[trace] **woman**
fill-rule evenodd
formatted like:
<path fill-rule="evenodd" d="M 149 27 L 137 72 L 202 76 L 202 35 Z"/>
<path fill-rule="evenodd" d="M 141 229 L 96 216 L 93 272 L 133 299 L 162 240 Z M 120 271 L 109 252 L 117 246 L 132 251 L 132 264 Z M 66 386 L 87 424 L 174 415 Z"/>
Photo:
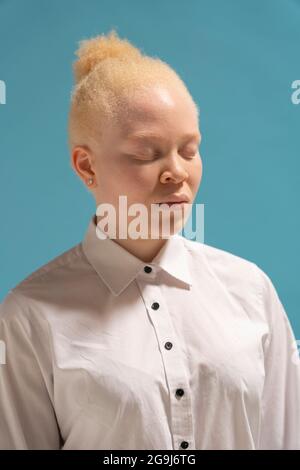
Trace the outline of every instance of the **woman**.
<path fill-rule="evenodd" d="M 169 66 L 157 58 L 149 58 L 114 32 L 81 42 L 74 68 L 76 80 L 70 110 L 69 139 L 73 168 L 95 198 L 97 212 L 92 216 L 83 241 L 41 267 L 9 292 L 1 307 L 1 340 L 6 344 L 7 360 L 1 367 L 0 388 L 0 448 L 10 449 L 300 449 L 300 367 L 295 355 L 296 342 L 287 316 L 269 277 L 255 264 L 225 251 L 187 239 L 177 233 L 184 223 L 185 212 L 177 219 L 175 213 L 193 202 L 201 182 L 202 168 L 199 147 L 198 109 L 183 82 Z M 133 212 L 124 213 L 119 203 L 119 195 L 127 197 L 127 207 L 139 202 L 145 209 L 142 224 L 147 236 L 128 236 Z M 151 209 L 170 202 L 177 202 L 174 212 L 162 205 L 162 213 L 171 223 L 171 236 L 165 237 L 161 218 L 156 229 L 156 237 L 145 223 L 155 220 Z M 105 205 L 115 210 L 116 219 L 103 220 L 101 209 Z"/>

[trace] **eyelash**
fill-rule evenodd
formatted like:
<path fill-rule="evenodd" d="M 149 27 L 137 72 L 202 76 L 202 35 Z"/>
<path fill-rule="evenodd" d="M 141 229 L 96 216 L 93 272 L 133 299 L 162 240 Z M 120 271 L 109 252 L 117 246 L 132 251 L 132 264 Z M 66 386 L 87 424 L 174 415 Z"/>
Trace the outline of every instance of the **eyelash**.
<path fill-rule="evenodd" d="M 152 162 L 158 159 L 159 157 L 160 159 L 160 154 L 155 154 L 153 158 L 149 159 L 137 158 L 133 159 L 138 162 Z M 198 152 L 198 148 L 195 153 L 191 156 L 187 157 L 186 158 L 190 160 L 194 158 L 197 154 Z"/>

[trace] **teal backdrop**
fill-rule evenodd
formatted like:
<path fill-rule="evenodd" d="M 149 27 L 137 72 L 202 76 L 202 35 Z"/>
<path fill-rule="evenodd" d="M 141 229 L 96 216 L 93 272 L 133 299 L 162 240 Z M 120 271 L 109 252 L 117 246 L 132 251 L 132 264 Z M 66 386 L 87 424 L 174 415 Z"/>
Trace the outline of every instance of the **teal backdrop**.
<path fill-rule="evenodd" d="M 0 79 L 6 84 L 6 102 L 0 105 L 1 224 L 0 237 L 0 302 L 12 287 L 40 266 L 77 243 L 82 239 L 95 206 L 93 199 L 71 168 L 67 142 L 67 118 L 72 84 L 72 65 L 79 40 L 108 32 L 112 27 L 148 54 L 158 56 L 170 64 L 185 81 L 200 108 L 200 126 L 203 137 L 201 152 L 203 163 L 203 177 L 196 202 L 205 204 L 205 243 L 220 248 L 257 263 L 271 278 L 284 305 L 295 332 L 296 338 L 300 338 L 299 239 L 300 154 L 300 106 L 292 102 L 292 83 L 300 78 L 299 55 L 300 33 L 300 0 L 196 0 L 192 1 L 160 0 L 145 1 L 81 0 L 0 0 Z"/>

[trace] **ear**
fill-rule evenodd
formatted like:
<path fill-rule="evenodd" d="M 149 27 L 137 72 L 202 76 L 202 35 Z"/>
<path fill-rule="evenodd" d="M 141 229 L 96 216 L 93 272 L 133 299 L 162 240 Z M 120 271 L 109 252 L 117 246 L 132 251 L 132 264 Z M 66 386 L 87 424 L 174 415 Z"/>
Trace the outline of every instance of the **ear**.
<path fill-rule="evenodd" d="M 76 146 L 72 149 L 71 156 L 71 165 L 73 169 L 79 177 L 85 184 L 89 184 L 86 182 L 92 179 L 95 183 L 95 174 L 92 168 L 93 166 L 93 156 L 92 152 L 88 146 L 84 145 Z M 91 184 L 88 185 L 91 187 Z"/>

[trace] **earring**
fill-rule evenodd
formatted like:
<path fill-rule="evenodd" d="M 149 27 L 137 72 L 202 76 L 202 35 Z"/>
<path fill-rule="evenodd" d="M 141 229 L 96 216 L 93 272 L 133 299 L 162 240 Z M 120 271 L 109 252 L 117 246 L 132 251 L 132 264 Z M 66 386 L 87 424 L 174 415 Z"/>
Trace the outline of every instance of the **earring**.
<path fill-rule="evenodd" d="M 87 181 L 88 186 L 89 185 L 93 183 L 93 178 L 89 178 Z"/>

